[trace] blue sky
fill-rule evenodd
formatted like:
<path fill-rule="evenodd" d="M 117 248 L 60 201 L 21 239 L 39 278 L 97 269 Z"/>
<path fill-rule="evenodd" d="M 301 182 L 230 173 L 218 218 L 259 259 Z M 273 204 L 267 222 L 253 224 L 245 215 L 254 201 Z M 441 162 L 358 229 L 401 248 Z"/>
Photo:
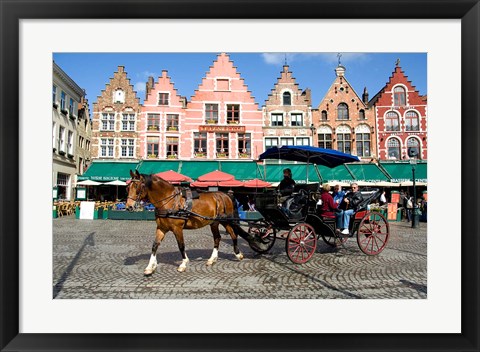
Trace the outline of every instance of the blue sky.
<path fill-rule="evenodd" d="M 91 108 L 119 65 L 123 65 L 142 103 L 145 96 L 145 83 L 149 75 L 153 76 L 156 82 L 162 71 L 166 69 L 180 95 L 185 96 L 189 100 L 214 61 L 218 53 L 53 53 L 53 59 L 81 88 L 85 89 Z M 337 53 L 228 53 L 259 105 L 263 105 L 281 72 L 286 56 L 288 64 L 301 89 L 310 88 L 312 92 L 312 104 L 314 108 L 318 106 L 335 78 L 334 70 L 338 63 Z M 421 95 L 427 94 L 427 53 L 341 53 L 341 64 L 346 67 L 345 76 L 360 97 L 366 85 L 370 99 L 385 85 L 394 70 L 396 60 L 400 58 L 400 66 Z"/>

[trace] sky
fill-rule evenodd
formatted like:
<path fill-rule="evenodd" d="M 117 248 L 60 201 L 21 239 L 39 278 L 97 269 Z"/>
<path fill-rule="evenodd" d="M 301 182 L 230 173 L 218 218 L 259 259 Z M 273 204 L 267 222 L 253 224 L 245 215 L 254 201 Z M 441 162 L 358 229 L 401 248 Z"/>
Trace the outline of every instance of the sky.
<path fill-rule="evenodd" d="M 312 93 L 312 107 L 316 109 L 327 92 L 335 78 L 335 69 L 338 64 L 340 55 L 340 62 L 346 69 L 345 77 L 361 99 L 364 87 L 368 90 L 370 99 L 384 87 L 395 68 L 395 61 L 400 58 L 400 66 L 421 95 L 427 94 L 427 53 L 227 53 L 259 105 L 262 106 L 278 78 L 286 60 L 300 89 L 310 88 Z M 91 108 L 119 66 L 123 66 L 142 104 L 145 97 L 145 84 L 149 76 L 153 76 L 156 82 L 162 71 L 166 69 L 181 97 L 186 95 L 188 102 L 219 53 L 53 53 L 53 59 L 80 87 L 84 89 Z"/>

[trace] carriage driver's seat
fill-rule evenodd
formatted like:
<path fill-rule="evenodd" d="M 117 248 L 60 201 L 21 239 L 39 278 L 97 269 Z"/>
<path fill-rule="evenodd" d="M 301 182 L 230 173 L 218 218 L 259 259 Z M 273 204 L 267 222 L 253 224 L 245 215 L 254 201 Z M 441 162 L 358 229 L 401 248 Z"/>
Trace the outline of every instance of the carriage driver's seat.
<path fill-rule="evenodd" d="M 302 189 L 299 193 L 294 193 L 289 197 L 283 201 L 281 208 L 289 219 L 290 220 L 294 220 L 301 219 L 305 216 L 305 212 L 307 208 L 308 200 L 308 193 Z"/>

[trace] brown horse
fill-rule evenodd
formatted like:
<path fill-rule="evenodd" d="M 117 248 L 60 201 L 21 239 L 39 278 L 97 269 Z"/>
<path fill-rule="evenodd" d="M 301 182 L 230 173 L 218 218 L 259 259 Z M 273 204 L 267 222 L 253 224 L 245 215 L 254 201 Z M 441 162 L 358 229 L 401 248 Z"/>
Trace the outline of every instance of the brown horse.
<path fill-rule="evenodd" d="M 230 223 L 236 213 L 232 199 L 227 195 L 221 192 L 210 192 L 200 193 L 199 198 L 191 200 L 191 205 L 187 204 L 188 200 L 182 195 L 181 189 L 172 185 L 158 176 L 134 173 L 130 170 L 131 182 L 127 187 L 128 191 L 128 196 L 126 204 L 127 210 L 132 211 L 140 200 L 146 199 L 155 206 L 156 216 L 156 235 L 153 245 L 149 263 L 144 271 L 144 275 L 151 275 L 155 270 L 157 266 L 156 252 L 166 233 L 171 230 L 175 235 L 182 258 L 182 262 L 177 270 L 181 272 L 185 271 L 189 260 L 186 254 L 183 233 L 183 229 L 197 229 L 210 225 L 214 241 L 214 247 L 211 257 L 207 260 L 207 265 L 211 265 L 218 260 L 218 249 L 221 238 L 219 227 L 220 223 L 233 240 L 234 254 L 240 261 L 244 258 L 237 245 L 237 236 L 232 227 L 238 228 L 241 236 L 244 237 L 246 233 L 237 225 Z M 250 236 L 247 241 L 253 240 Z"/>

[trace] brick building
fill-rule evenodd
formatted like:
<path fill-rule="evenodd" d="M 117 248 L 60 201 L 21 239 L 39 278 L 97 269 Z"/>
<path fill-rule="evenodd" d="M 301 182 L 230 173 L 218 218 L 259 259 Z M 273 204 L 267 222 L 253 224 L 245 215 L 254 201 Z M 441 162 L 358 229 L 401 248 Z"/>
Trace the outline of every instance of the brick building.
<path fill-rule="evenodd" d="M 140 103 L 132 86 L 123 66 L 118 66 L 118 70 L 106 85 L 106 87 L 93 105 L 92 132 L 92 157 L 97 159 L 120 160 L 136 160 L 142 157 L 139 145 L 137 127 L 137 121 L 141 108 Z"/>
<path fill-rule="evenodd" d="M 182 127 L 183 131 L 180 143 L 180 157 L 186 159 L 256 159 L 263 150 L 262 113 L 247 86 L 227 54 L 221 53 L 217 57 L 187 105 L 186 120 Z"/>
<path fill-rule="evenodd" d="M 90 118 L 90 113 L 88 101 L 85 97 L 81 97 L 81 99 L 78 108 L 77 131 L 76 145 L 75 152 L 75 159 L 76 163 L 77 175 L 82 175 L 87 169 L 91 162 L 91 151 L 92 129 L 92 122 Z"/>
<path fill-rule="evenodd" d="M 84 116 L 79 114 L 79 105 L 85 95 L 85 91 L 53 61 L 53 74 L 52 97 L 53 101 L 52 118 L 52 157 L 53 161 L 52 174 L 53 187 L 57 190 L 57 198 L 70 200 L 74 198 L 73 191 L 76 174 L 82 171 L 79 167 L 79 155 L 83 155 L 77 143 L 79 138 L 79 134 L 89 140 L 88 131 L 82 132 L 81 126 L 85 123 Z"/>
<path fill-rule="evenodd" d="M 280 76 L 277 80 L 262 109 L 263 117 L 263 125 L 264 145 L 265 149 L 275 146 L 292 145 L 313 145 L 312 114 L 310 89 L 301 90 L 292 74 L 289 70 L 289 66 L 285 64 Z"/>
<path fill-rule="evenodd" d="M 316 145 L 322 148 L 333 149 L 358 156 L 364 160 L 370 160 L 376 155 L 375 134 L 375 119 L 373 111 L 368 105 L 368 93 L 365 87 L 361 99 L 345 77 L 346 68 L 339 63 L 335 71 L 336 77 L 317 109 L 313 113 L 313 118 L 317 136 Z"/>
<path fill-rule="evenodd" d="M 408 150 L 416 150 L 419 159 L 427 159 L 427 97 L 419 94 L 400 67 L 400 61 L 397 59 L 395 70 L 384 88 L 378 92 L 368 104 L 374 109 L 376 120 L 377 140 L 379 160 L 395 160 L 408 159 Z"/>
<path fill-rule="evenodd" d="M 186 128 L 186 98 L 180 96 L 177 92 L 171 79 L 164 70 L 161 77 L 158 78 L 158 82 L 154 82 L 153 77 L 149 77 L 146 86 L 146 96 L 141 112 L 137 128 L 139 133 L 140 147 L 140 154 L 143 159 L 176 159 L 181 155 L 187 158 L 191 156 L 191 150 L 185 151 L 182 141 L 183 134 Z"/>

